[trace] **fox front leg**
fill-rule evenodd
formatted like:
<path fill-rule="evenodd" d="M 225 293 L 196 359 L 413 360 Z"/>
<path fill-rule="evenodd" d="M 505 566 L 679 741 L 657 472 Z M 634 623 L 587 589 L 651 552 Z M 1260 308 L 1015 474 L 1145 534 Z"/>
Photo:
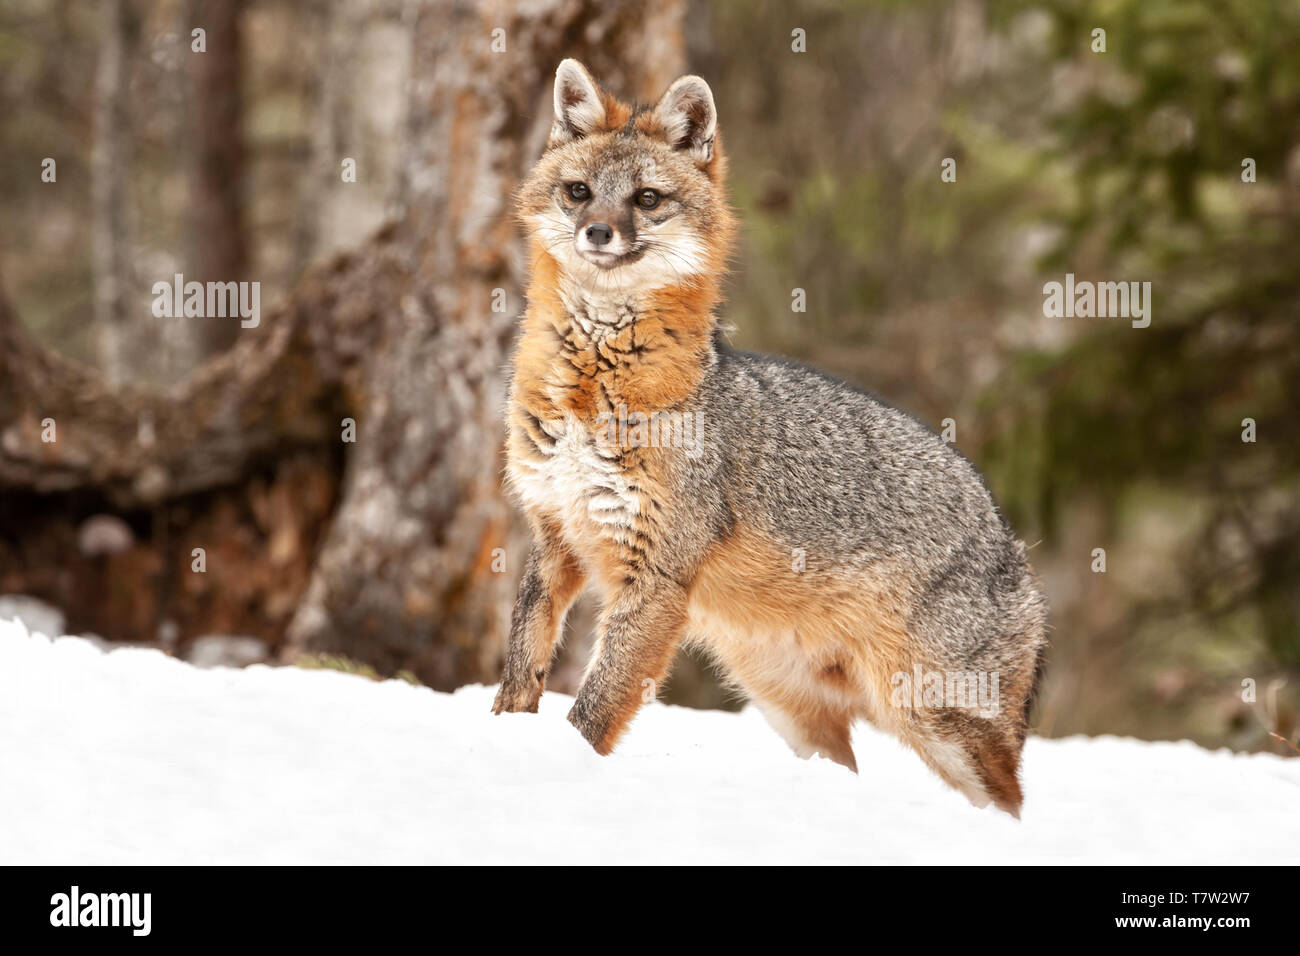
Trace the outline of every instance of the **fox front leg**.
<path fill-rule="evenodd" d="M 545 676 L 558 640 L 566 613 L 583 584 L 584 574 L 571 553 L 558 542 L 542 540 L 534 544 L 521 579 L 510 628 L 501 684 L 493 705 L 493 713 L 525 711 L 535 713 L 544 687 Z"/>
<path fill-rule="evenodd" d="M 601 755 L 610 753 L 641 704 L 646 687 L 656 687 L 665 677 L 688 620 L 686 591 L 674 582 L 662 580 L 634 582 L 616 595 L 604 614 L 600 638 L 568 719 Z"/>

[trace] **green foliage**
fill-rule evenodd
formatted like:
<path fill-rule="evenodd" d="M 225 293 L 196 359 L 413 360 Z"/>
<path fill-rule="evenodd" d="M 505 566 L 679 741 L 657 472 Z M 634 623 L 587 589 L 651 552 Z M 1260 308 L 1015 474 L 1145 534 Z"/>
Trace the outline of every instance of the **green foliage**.
<path fill-rule="evenodd" d="M 292 662 L 299 668 L 312 670 L 317 669 L 332 670 L 355 675 L 378 681 L 389 679 L 379 674 L 372 666 L 341 655 L 322 653 L 301 654 Z M 401 680 L 416 686 L 420 686 L 420 681 L 411 671 L 404 669 L 392 674 L 392 679 Z"/>
<path fill-rule="evenodd" d="M 1231 512 L 1263 502 L 1274 489 L 1289 489 L 1289 503 L 1271 518 L 1272 531 L 1254 536 L 1252 560 L 1271 562 L 1251 579 L 1252 597 L 1282 616 L 1269 629 L 1281 643 L 1300 648 L 1300 607 L 1277 607 L 1273 590 L 1297 591 L 1295 533 L 1300 519 L 1300 337 L 1295 330 L 1295 303 L 1300 300 L 1300 221 L 1286 164 L 1300 146 L 1294 124 L 1274 121 L 1300 108 L 1300 4 L 1224 4 L 1133 1 L 1052 5 L 1056 57 L 1088 74 L 1085 92 L 1047 119 L 1054 136 L 1047 158 L 1070 172 L 1070 192 L 1049 214 L 1061 228 L 1059 244 L 1043 260 L 1049 271 L 1070 269 L 1089 248 L 1091 274 L 1153 281 L 1154 317 L 1150 328 L 1135 331 L 1122 322 L 1102 322 L 1058 354 L 1027 363 L 1023 389 L 1013 389 L 1008 422 L 985 448 L 989 459 L 1013 467 L 1026 453 L 1017 447 L 1026 416 L 1037 417 L 1039 487 L 1010 483 L 1012 508 L 1023 516 L 1032 505 L 1045 528 L 1053 525 L 1051 509 L 1088 488 L 1113 497 L 1139 479 L 1214 497 L 1218 502 L 1198 548 L 1218 553 L 1214 539 Z M 1094 54 L 1073 41 L 1097 24 L 1108 27 L 1108 53 Z M 1242 421 L 1249 416 L 1257 422 L 1258 443 L 1242 442 Z M 1242 183 L 1242 159 L 1256 159 L 1258 182 Z"/>

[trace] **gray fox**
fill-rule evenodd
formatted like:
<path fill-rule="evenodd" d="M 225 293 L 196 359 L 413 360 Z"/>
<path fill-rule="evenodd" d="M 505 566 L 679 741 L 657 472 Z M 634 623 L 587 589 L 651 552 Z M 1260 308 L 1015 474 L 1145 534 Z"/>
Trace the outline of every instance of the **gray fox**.
<path fill-rule="evenodd" d="M 527 308 L 515 353 L 507 419 L 507 481 L 529 519 L 534 541 L 520 584 L 494 712 L 536 711 L 567 610 L 583 586 L 593 587 L 601 601 L 598 638 L 568 718 L 601 755 L 611 751 L 643 701 L 643 687 L 658 687 L 684 641 L 704 650 L 732 686 L 752 699 L 800 757 L 818 753 L 856 770 L 850 725 L 862 718 L 899 736 L 942 778 L 980 807 L 991 802 L 1018 817 L 1022 799 L 1017 770 L 1046 644 L 1046 601 L 1024 555 L 974 468 L 930 429 L 874 397 L 809 367 L 728 348 L 715 313 L 736 227 L 725 193 L 726 172 L 711 89 L 696 75 L 677 79 L 654 107 L 628 106 L 602 90 L 578 61 L 564 60 L 555 74 L 553 124 L 544 154 L 517 192 L 518 215 L 530 242 L 531 268 Z"/>

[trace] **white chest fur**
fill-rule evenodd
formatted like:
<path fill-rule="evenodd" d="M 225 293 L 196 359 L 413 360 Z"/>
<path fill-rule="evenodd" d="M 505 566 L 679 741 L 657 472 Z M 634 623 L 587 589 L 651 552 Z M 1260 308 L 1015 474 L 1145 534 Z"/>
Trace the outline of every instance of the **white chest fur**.
<path fill-rule="evenodd" d="M 616 456 L 602 446 L 595 434 L 570 412 L 564 419 L 543 423 L 543 430 L 555 441 L 549 446 L 539 446 L 534 454 L 510 461 L 511 480 L 524 505 L 558 517 L 568 533 L 575 537 L 594 531 L 631 528 L 640 506 L 632 481 L 623 471 Z"/>
<path fill-rule="evenodd" d="M 641 305 L 635 296 L 619 292 L 593 292 L 562 281 L 558 290 L 566 309 L 571 327 L 590 343 L 596 343 L 634 321 Z"/>

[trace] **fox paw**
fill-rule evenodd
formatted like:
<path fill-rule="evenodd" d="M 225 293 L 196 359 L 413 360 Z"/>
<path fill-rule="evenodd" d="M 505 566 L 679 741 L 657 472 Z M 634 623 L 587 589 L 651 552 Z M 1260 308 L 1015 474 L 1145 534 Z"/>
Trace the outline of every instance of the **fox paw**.
<path fill-rule="evenodd" d="M 618 734 L 611 726 L 609 721 L 602 718 L 585 706 L 583 701 L 578 700 L 568 714 L 567 719 L 582 735 L 598 754 L 605 756 L 611 753 L 617 740 Z"/>
<path fill-rule="evenodd" d="M 498 691 L 492 708 L 494 714 L 521 712 L 536 713 L 543 688 L 541 678 L 523 684 L 516 681 L 503 681 Z"/>

